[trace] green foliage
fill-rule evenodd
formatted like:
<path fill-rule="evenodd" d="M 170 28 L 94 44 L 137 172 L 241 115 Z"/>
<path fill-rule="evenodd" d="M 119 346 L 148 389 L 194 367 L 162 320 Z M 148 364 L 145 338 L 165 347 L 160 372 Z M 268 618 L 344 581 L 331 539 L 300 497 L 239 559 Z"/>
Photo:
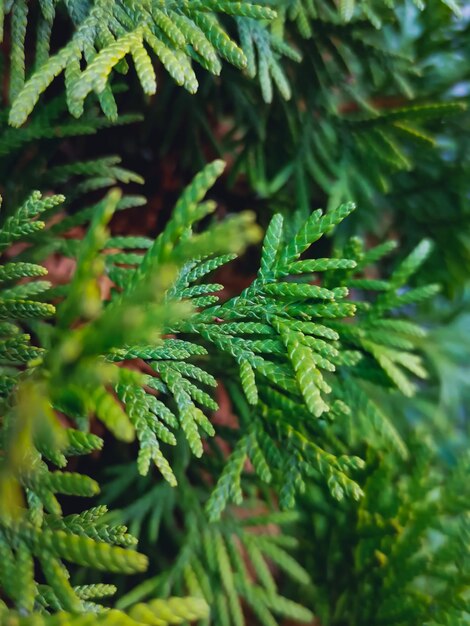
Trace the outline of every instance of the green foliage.
<path fill-rule="evenodd" d="M 126 56 L 131 56 L 144 93 L 152 96 L 157 90 L 157 79 L 148 50 L 152 51 L 178 85 L 184 86 L 192 94 L 198 89 L 198 82 L 191 65 L 192 59 L 217 76 L 221 70 L 220 57 L 241 68 L 246 67 L 246 57 L 221 26 L 214 13 L 246 16 L 252 19 L 271 19 L 276 15 L 271 9 L 256 4 L 225 2 L 156 2 L 98 1 L 92 7 L 86 2 L 63 2 L 76 31 L 68 44 L 51 54 L 51 36 L 56 14 L 56 3 L 40 3 L 41 14 L 37 21 L 36 29 L 38 41 L 35 66 L 30 76 L 26 77 L 25 58 L 25 40 L 28 21 L 28 5 L 22 0 L 10 3 L 13 42 L 11 54 L 12 64 L 10 70 L 10 99 L 12 103 L 9 120 L 13 126 L 21 126 L 31 113 L 41 95 L 56 77 L 64 72 L 67 104 L 72 115 L 79 117 L 83 112 L 85 98 L 93 91 L 97 94 L 103 111 L 111 120 L 117 117 L 117 106 L 108 81 L 111 73 L 115 68 L 124 73 L 128 71 Z"/>
<path fill-rule="evenodd" d="M 156 593 L 165 597 L 174 592 L 187 593 L 205 599 L 212 608 L 211 616 L 217 624 L 247 624 L 242 603 L 246 603 L 262 624 L 276 624 L 276 615 L 303 621 L 313 618 L 310 611 L 281 595 L 272 568 L 274 564 L 288 577 L 303 587 L 309 582 L 309 574 L 292 558 L 291 553 L 297 545 L 296 539 L 287 532 L 296 518 L 294 513 L 265 512 L 257 516 L 251 510 L 249 516 L 241 521 L 236 515 L 228 515 L 222 523 L 209 523 L 200 502 L 196 499 L 182 473 L 178 478 L 178 487 L 175 494 L 168 485 L 161 484 L 153 488 L 152 496 L 158 498 L 158 505 L 152 509 L 152 516 L 158 517 L 157 533 L 163 533 L 178 545 L 178 557 L 168 563 L 160 574 L 145 581 L 120 600 L 120 607 L 125 609 L 131 604 Z M 147 498 L 138 499 L 129 509 L 119 512 L 122 518 L 134 519 L 145 511 Z M 177 530 L 171 520 L 188 506 L 192 509 L 186 528 Z M 110 485 L 109 497 L 123 481 L 128 484 L 136 479 L 127 467 Z M 286 527 L 286 531 L 281 535 L 278 529 Z"/>
<path fill-rule="evenodd" d="M 178 339 L 165 339 L 158 345 L 138 345 L 140 337 L 150 338 L 147 329 L 152 326 L 154 338 L 167 334 L 176 323 L 179 316 L 187 316 L 191 312 L 187 285 L 196 277 L 220 263 L 220 253 L 231 252 L 221 260 L 227 260 L 246 243 L 256 239 L 257 231 L 248 212 L 215 226 L 201 234 L 191 235 L 191 226 L 215 208 L 211 203 L 199 203 L 223 166 L 217 161 L 198 175 L 181 198 L 166 229 L 142 256 L 134 254 L 133 259 L 137 266 L 124 272 L 124 283 L 117 280 L 118 289 L 108 306 L 103 308 L 98 281 L 106 266 L 107 256 L 101 252 L 109 244 L 105 226 L 120 201 L 120 196 L 115 190 L 93 208 L 94 218 L 86 237 L 75 247 L 76 267 L 73 280 L 60 294 L 62 298 L 57 310 L 56 335 L 49 335 L 51 358 L 46 353 L 43 358 L 45 372 L 38 375 L 47 380 L 46 398 L 50 396 L 53 406 L 76 418 L 95 414 L 120 440 L 131 441 L 136 433 L 141 445 L 139 464 L 144 474 L 152 459 L 170 482 L 174 481 L 170 468 L 160 449 L 159 440 L 171 445 L 177 443 L 170 429 L 182 427 L 195 454 L 200 457 L 202 449 L 198 425 L 213 435 L 213 429 L 194 401 L 213 409 L 216 405 L 208 394 L 185 377 L 200 377 L 198 367 L 185 366 L 184 359 L 206 353 L 205 349 Z M 39 193 L 34 193 L 4 224 L 1 236 L 5 246 L 19 238 L 26 238 L 44 227 L 44 222 L 33 221 L 24 226 L 24 222 L 63 201 L 62 197 L 56 196 L 42 200 Z M 55 309 L 51 304 L 24 299 L 24 293 L 8 288 L 1 304 L 7 318 L 26 319 L 53 315 Z M 21 334 L 7 345 L 12 360 L 24 362 L 42 353 L 27 348 L 28 335 Z M 113 365 L 134 358 L 148 359 L 161 378 L 156 379 Z M 6 264 L 5 269 L 12 277 L 44 272 L 39 266 L 26 263 Z M 154 395 L 143 390 L 143 384 L 174 397 L 178 417 Z M 52 233 L 56 237 L 87 217 L 92 211 L 86 209 L 76 213 L 72 222 L 62 221 Z M 114 255 L 108 268 L 111 279 L 121 263 L 130 260 Z M 205 260 L 197 266 L 192 260 L 189 273 L 186 259 L 202 252 Z M 106 387 L 110 382 L 114 383 L 117 396 L 124 404 L 125 411 Z M 202 381 L 213 383 L 214 379 L 202 373 Z M 178 276 L 177 267 L 183 264 L 182 276 Z M 40 251 L 42 241 L 38 240 L 35 251 Z M 219 255 L 213 262 L 206 259 L 212 255 Z M 171 367 L 172 360 L 177 360 L 177 370 Z M 60 172 L 67 177 L 74 169 Z"/>
<path fill-rule="evenodd" d="M 150 378 L 111 363 L 137 354 L 155 359 L 184 358 L 201 352 L 177 340 L 167 340 L 161 347 L 139 348 L 137 342 L 150 325 L 157 332 L 192 310 L 182 304 L 178 293 L 165 296 L 187 254 L 203 249 L 206 255 L 237 250 L 258 235 L 247 213 L 198 235 L 190 236 L 190 224 L 204 216 L 211 205 L 199 203 L 222 164 L 216 162 L 197 177 L 182 197 L 166 230 L 149 248 L 124 289 L 104 309 L 97 282 L 106 266 L 102 250 L 109 240 L 106 226 L 121 197 L 114 189 L 93 210 L 93 219 L 87 234 L 76 248 L 76 269 L 72 280 L 56 306 L 24 297 L 37 292 L 38 281 L 8 287 L 13 280 L 44 275 L 46 270 L 39 265 L 25 262 L 7 263 L 2 267 L 2 279 L 7 285 L 2 292 L 3 332 L 14 337 L 3 342 L 2 390 L 6 412 L 3 427 L 3 458 L 1 472 L 2 501 L 9 494 L 14 497 L 2 513 L 1 523 L 5 560 L 2 582 L 10 598 L 21 612 L 24 592 L 28 612 L 39 602 L 40 593 L 33 577 L 32 558 L 38 558 L 51 591 L 53 608 L 76 613 L 88 610 L 68 582 L 69 575 L 59 559 L 108 571 L 130 573 L 144 569 L 147 561 L 143 555 L 117 547 L 133 545 L 134 541 L 123 526 L 111 527 L 98 521 L 105 509 L 64 517 L 55 493 L 92 497 L 99 490 L 96 482 L 81 474 L 50 471 L 45 460 L 61 467 L 66 465 L 66 454 L 83 454 L 101 448 L 102 440 L 91 433 L 60 427 L 56 410 L 67 413 L 81 427 L 87 428 L 86 418 L 94 414 L 120 439 L 130 441 L 136 433 L 141 445 L 139 468 L 145 473 L 152 459 L 171 484 L 173 475 L 157 441 L 173 444 L 177 442 L 165 424 L 182 428 L 197 455 L 201 453 L 197 422 L 207 429 L 207 420 L 190 398 L 213 405 L 211 398 L 188 381 L 186 390 L 174 388 L 164 375 L 177 401 L 184 393 L 178 420 L 169 408 L 142 388 Z M 20 208 L 4 221 L 0 237 L 4 248 L 20 239 L 31 239 L 46 226 L 36 217 L 64 202 L 62 196 L 43 197 L 35 191 Z M 49 317 L 56 316 L 54 332 L 48 334 L 49 350 L 31 347 L 29 335 L 20 332 L 20 324 L 25 320 Z M 172 614 L 183 616 L 186 609 L 176 603 L 175 610 L 168 606 L 168 621 Z M 114 383 L 125 410 L 110 392 L 109 385 Z M 198 375 L 199 369 L 189 366 L 183 372 L 190 376 Z M 129 340 L 136 344 L 131 355 L 123 342 Z M 25 568 L 18 567 L 19 579 L 11 574 L 26 557 Z M 159 603 L 135 611 L 157 611 Z M 158 280 L 148 280 L 158 266 Z M 22 503 L 21 493 L 25 489 L 28 507 Z M 200 613 L 189 605 L 187 615 Z M 64 176 L 81 169 L 76 166 Z M 203 373 L 202 380 L 213 380 Z M 41 292 L 50 285 L 43 282 Z M 42 599 L 46 610 L 50 602 Z M 160 608 L 165 617 L 166 604 Z"/>
<path fill-rule="evenodd" d="M 98 624 L 109 626 L 119 625 L 128 626 L 137 626 L 141 624 L 153 625 L 157 623 L 162 626 L 180 623 L 184 620 L 194 620 L 204 618 L 208 613 L 207 605 L 201 599 L 188 597 L 184 598 L 172 597 L 166 600 L 157 599 L 145 604 L 136 604 L 126 613 L 113 609 L 100 612 L 96 612 L 97 605 L 93 603 L 88 603 L 89 613 L 82 615 L 60 610 L 53 616 L 36 615 L 32 617 L 26 617 L 12 611 L 0 613 L 0 617 L 5 618 L 5 623 L 14 626 L 28 626 L 32 625 L 47 626 L 58 626 L 64 624 L 75 626 Z M 79 588 L 78 592 L 85 600 L 88 596 L 94 598 L 102 595 L 99 587 L 104 587 L 104 585 L 91 585 L 90 588 Z M 51 598 L 49 590 L 44 588 L 45 598 Z M 53 598 L 54 608 L 58 608 L 57 598 Z M 97 587 L 96 592 L 92 587 Z"/>
<path fill-rule="evenodd" d="M 302 526 L 313 546 L 310 562 L 315 596 L 321 599 L 317 611 L 324 625 L 340 623 L 346 619 L 359 624 L 375 621 L 386 624 L 431 624 L 446 623 L 465 624 L 469 608 L 466 591 L 468 578 L 468 512 L 465 477 L 468 473 L 468 457 L 464 457 L 449 470 L 427 440 L 411 442 L 412 452 L 409 463 L 390 463 L 384 458 L 369 458 L 367 479 L 364 484 L 365 495 L 357 510 L 345 509 L 334 519 L 325 507 L 319 508 L 318 494 L 306 494 L 305 503 L 306 518 Z M 337 583 L 338 600 L 335 606 L 328 602 L 321 573 L 327 562 Z M 324 546 L 326 535 L 331 532 L 338 536 L 342 552 L 328 553 Z M 361 580 L 362 584 L 353 592 L 349 586 L 350 577 Z M 311 523 L 307 511 L 315 514 L 315 523 Z M 346 571 L 344 556 L 345 552 L 349 555 Z"/>
<path fill-rule="evenodd" d="M 48 331 L 48 350 L 28 348 L 28 335 L 21 334 L 8 344 L 11 366 L 26 362 L 32 370 L 29 376 L 14 367 L 3 383 L 7 407 L 12 393 L 17 397 L 17 406 L 7 413 L 3 491 L 20 486 L 29 493 L 28 512 L 36 523 L 4 521 L 5 540 L 21 540 L 41 564 L 62 609 L 83 612 L 57 557 L 92 567 L 131 573 L 145 566 L 145 560 L 135 553 L 101 544 L 102 540 L 126 547 L 134 542 L 124 526 L 98 525 L 94 512 L 81 514 L 85 520 L 92 518 L 93 527 L 83 526 L 80 516 L 63 517 L 55 494 L 93 496 L 99 486 L 84 475 L 50 471 L 41 457 L 64 468 L 67 453 L 86 453 L 101 446 L 101 439 L 80 430 L 67 430 L 66 443 L 54 409 L 67 413 L 82 429 L 93 414 L 120 440 L 139 439 L 138 471 L 146 475 L 152 461 L 172 487 L 178 481 L 161 445 L 175 446 L 179 429 L 196 457 L 203 453 L 201 431 L 213 436 L 216 431 L 204 411 L 218 409 L 207 390 L 217 384 L 213 375 L 189 360 L 213 353 L 240 365 L 240 392 L 233 391 L 245 423 L 238 432 L 239 438 L 205 507 L 211 521 L 219 518 L 228 501 L 242 502 L 242 472 L 248 457 L 261 480 L 278 485 L 281 506 L 292 506 L 296 492 L 304 490 L 307 477 L 322 477 L 334 498 L 361 498 L 362 490 L 350 475 L 364 466 L 361 458 L 345 455 L 329 437 L 318 438 L 327 421 L 343 414 L 381 412 L 361 397 L 350 381 L 369 378 L 367 361 L 373 359 L 383 369 L 383 381 L 371 380 L 410 395 L 414 388 L 401 367 L 420 377 L 425 375 L 409 336 L 421 336 L 420 329 L 407 322 L 384 319 L 389 310 L 425 299 L 436 291 L 433 287 L 418 288 L 402 294 L 396 293 L 425 259 L 430 247 L 426 241 L 394 271 L 389 282 L 351 277 L 391 248 L 388 244 L 367 252 L 354 239 L 337 259 L 303 259 L 311 246 L 352 212 L 354 205 L 342 205 L 331 213 L 315 212 L 286 243 L 281 215 L 275 215 L 267 232 L 258 277 L 242 294 L 219 305 L 209 296 L 222 286 L 198 281 L 234 257 L 240 247 L 258 237 L 249 213 L 215 224 L 201 234 L 193 231 L 195 224 L 216 208 L 212 202 L 201 202 L 223 167 L 216 161 L 199 173 L 181 196 L 165 229 L 154 242 L 122 238 L 113 241 L 123 252 L 106 254 L 110 242 L 106 227 L 121 198 L 115 189 L 93 208 L 93 220 L 84 239 L 68 249 L 77 260 L 72 282 L 59 295 L 57 311 L 47 303 L 24 300 L 15 287 L 7 288 L 4 303 L 11 321 L 56 314 L 55 332 Z M 232 585 L 246 578 L 243 570 L 229 575 L 226 547 L 221 537 L 217 558 L 227 599 L 214 599 L 221 615 L 228 610 L 236 624 L 243 614 L 236 598 L 241 594 L 265 622 L 272 622 L 271 611 L 299 617 L 303 611 L 286 601 Z M 34 238 L 46 225 L 33 218 L 63 202 L 61 195 L 44 199 L 36 192 L 4 222 L 2 234 L 5 247 L 20 238 Z M 20 261 L 3 266 L 6 280 L 44 274 L 42 266 Z M 116 287 L 107 306 L 100 298 L 98 280 L 105 268 Z M 348 286 L 381 292 L 374 301 L 350 301 Z M 134 359 L 146 360 L 156 375 L 143 374 L 123 364 Z M 286 554 L 267 547 L 269 558 L 296 571 Z M 378 427 L 379 432 L 403 449 L 403 444 L 391 425 Z M 30 460 L 25 455 L 28 445 L 22 437 L 15 443 L 19 428 L 37 449 Z M 56 180 L 82 170 L 79 164 L 53 172 Z M 324 275 L 324 287 L 303 280 L 317 272 Z M 329 377 L 339 368 L 349 372 L 344 383 Z M 151 327 L 154 331 L 154 344 L 139 343 Z M 359 310 L 358 325 L 344 324 L 340 319 L 353 317 Z M 126 244 L 145 249 L 143 253 L 126 253 Z M 91 213 L 86 208 L 75 215 L 82 221 Z M 63 221 L 57 235 L 76 223 Z M 266 568 L 257 556 L 257 566 L 266 578 Z M 100 164 L 83 164 L 90 174 Z M 8 468 L 16 468 L 12 484 Z M 387 423 L 387 417 L 374 418 Z"/>
<path fill-rule="evenodd" d="M 187 163 L 204 160 L 203 146 L 210 141 L 219 154 L 235 159 L 231 180 L 241 173 L 248 177 L 250 188 L 265 200 L 269 208 L 288 215 L 296 211 L 305 219 L 314 205 L 332 208 L 353 199 L 361 208 L 347 226 L 350 233 L 363 235 L 365 231 L 383 237 L 397 230 L 402 231 L 404 249 L 409 252 L 426 232 L 436 243 L 433 268 L 449 291 L 462 288 L 468 268 L 468 144 L 463 138 L 468 130 L 468 40 L 469 22 L 465 12 L 457 19 L 451 9 L 435 0 L 419 8 L 411 2 L 389 7 L 354 2 L 354 17 L 347 21 L 337 15 L 342 3 L 308 2 L 271 2 L 279 16 L 268 25 L 238 17 L 241 44 L 249 61 L 249 77 L 257 73 L 262 89 L 235 72 L 221 87 L 207 77 L 203 85 L 205 97 L 194 101 L 170 88 L 168 96 L 175 105 L 171 124 L 165 118 L 166 99 L 153 122 L 164 137 L 162 152 L 176 141 L 185 141 L 182 152 Z M 199 121 L 209 116 L 214 101 L 229 120 L 220 128 L 213 129 Z M 285 104 L 272 88 L 273 81 L 286 98 L 295 88 L 295 96 Z M 277 81 L 270 68 L 279 66 L 287 80 Z"/>
<path fill-rule="evenodd" d="M 468 11 L 447 0 L 390 2 L 302 0 L 243 2 L 232 0 L 6 0 L 0 3 L 3 90 L 0 117 L 0 168 L 3 203 L 0 226 L 0 626 L 213 624 L 227 626 L 286 624 L 434 626 L 467 624 L 470 613 L 468 580 L 468 310 L 469 212 L 468 161 Z M 122 165 L 123 161 L 146 173 L 145 179 Z M 102 129 L 99 146 L 88 139 Z"/>

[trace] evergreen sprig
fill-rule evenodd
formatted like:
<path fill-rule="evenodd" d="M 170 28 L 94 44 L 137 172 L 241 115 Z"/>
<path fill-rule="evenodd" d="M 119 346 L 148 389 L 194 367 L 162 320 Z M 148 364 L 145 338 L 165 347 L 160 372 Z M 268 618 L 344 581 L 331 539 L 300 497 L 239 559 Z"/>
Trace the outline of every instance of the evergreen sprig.
<path fill-rule="evenodd" d="M 109 81 L 110 74 L 115 68 L 122 73 L 128 73 L 127 56 L 132 56 L 134 66 L 144 93 L 152 96 L 157 90 L 157 79 L 149 51 L 156 56 L 177 84 L 194 93 L 199 85 L 191 64 L 193 60 L 214 75 L 221 72 L 221 57 L 236 66 L 243 68 L 247 62 L 244 54 L 219 23 L 216 13 L 267 20 L 274 18 L 275 12 L 271 9 L 257 4 L 219 1 L 215 2 L 188 2 L 184 0 L 159 3 L 150 1 L 136 2 L 121 0 L 104 1 L 99 0 L 91 5 L 80 0 L 63 3 L 75 30 L 67 45 L 51 54 L 51 37 L 57 11 L 56 2 L 40 3 L 40 15 L 36 26 L 38 41 L 35 66 L 31 75 L 27 78 L 25 64 L 25 41 L 28 22 L 28 4 L 23 0 L 16 0 L 10 4 L 12 37 L 10 88 L 11 111 L 9 117 L 10 124 L 19 127 L 26 121 L 41 95 L 58 75 L 64 73 L 68 109 L 76 118 L 82 115 L 86 97 L 93 91 L 97 94 L 103 113 L 110 119 L 117 118 L 117 107 Z"/>

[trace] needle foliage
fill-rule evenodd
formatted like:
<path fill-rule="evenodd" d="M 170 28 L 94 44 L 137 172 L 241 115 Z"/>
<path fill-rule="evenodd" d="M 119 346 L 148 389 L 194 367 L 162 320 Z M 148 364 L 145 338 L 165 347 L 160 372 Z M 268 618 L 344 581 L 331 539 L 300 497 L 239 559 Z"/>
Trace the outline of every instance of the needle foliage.
<path fill-rule="evenodd" d="M 0 0 L 2 95 L 0 105 L 0 492 L 0 626 L 160 626 L 195 623 L 218 626 L 314 624 L 320 626 L 464 626 L 470 623 L 468 368 L 470 233 L 468 121 L 470 13 L 453 0 L 340 0 Z"/>

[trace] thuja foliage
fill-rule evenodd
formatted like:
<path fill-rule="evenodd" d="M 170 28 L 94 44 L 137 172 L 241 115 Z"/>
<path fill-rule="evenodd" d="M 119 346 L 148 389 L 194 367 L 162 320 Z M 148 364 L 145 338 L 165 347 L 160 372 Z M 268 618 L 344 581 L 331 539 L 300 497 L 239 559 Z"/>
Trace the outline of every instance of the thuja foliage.
<path fill-rule="evenodd" d="M 291 624 L 429 626 L 470 623 L 468 495 L 468 336 L 469 200 L 465 97 L 468 93 L 468 14 L 454 2 L 411 3 L 304 0 L 244 2 L 233 0 L 8 0 L 0 2 L 4 60 L 0 147 L 3 202 L 0 229 L 0 620 L 2 626 L 166 625 L 198 622 L 223 626 Z M 157 172 L 156 182 L 126 168 L 119 157 L 102 155 L 96 135 Z M 165 208 L 154 221 L 153 208 Z"/>

